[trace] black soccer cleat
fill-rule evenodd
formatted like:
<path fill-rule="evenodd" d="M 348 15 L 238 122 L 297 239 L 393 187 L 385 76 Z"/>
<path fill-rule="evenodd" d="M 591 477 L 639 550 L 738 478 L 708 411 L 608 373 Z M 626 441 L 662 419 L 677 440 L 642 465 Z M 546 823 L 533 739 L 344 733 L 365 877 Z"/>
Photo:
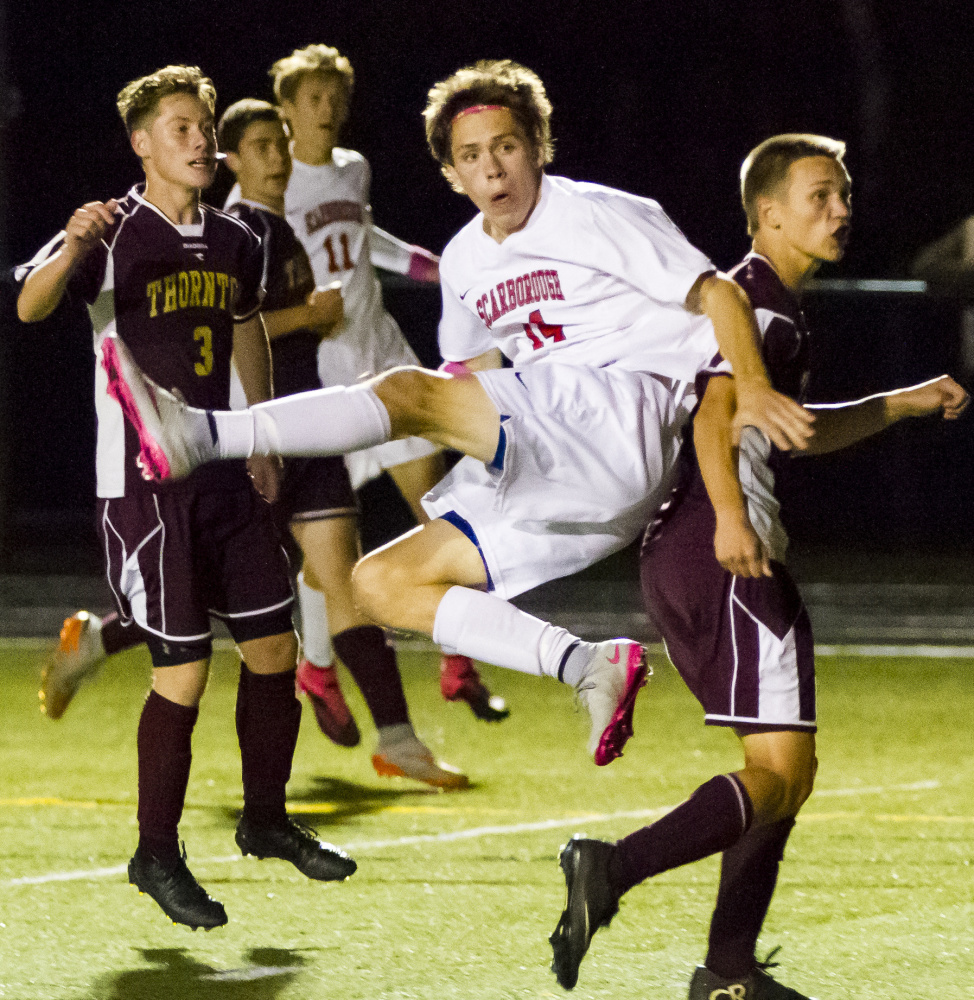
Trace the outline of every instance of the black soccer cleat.
<path fill-rule="evenodd" d="M 729 997 L 735 1000 L 812 1000 L 812 999 L 778 982 L 765 971 L 765 965 L 776 965 L 767 961 L 763 963 L 758 963 L 746 977 L 733 979 L 720 976 L 703 966 L 697 966 L 690 983 L 689 1000 L 710 1000 L 714 997 Z"/>
<path fill-rule="evenodd" d="M 128 881 L 156 901 L 165 914 L 175 923 L 184 924 L 194 929 L 202 926 L 207 930 L 227 924 L 228 920 L 224 906 L 212 897 L 202 888 L 186 865 L 186 852 L 183 846 L 182 856 L 172 865 L 164 863 L 139 847 L 128 864 Z"/>
<path fill-rule="evenodd" d="M 614 845 L 602 841 L 586 839 L 575 836 L 561 851 L 560 864 L 565 876 L 567 888 L 567 903 L 558 924 L 549 939 L 553 949 L 552 969 L 560 985 L 567 990 L 573 989 L 577 982 L 580 963 L 587 951 L 596 930 L 608 926 L 619 908 L 618 897 L 610 885 L 608 874 L 608 863 Z"/>
<path fill-rule="evenodd" d="M 357 870 L 357 864 L 347 853 L 332 845 L 321 842 L 314 831 L 288 817 L 284 824 L 271 826 L 259 826 L 251 823 L 245 815 L 240 818 L 234 839 L 244 855 L 253 855 L 259 859 L 274 858 L 289 861 L 308 878 L 325 881 L 341 881 L 352 875 Z"/>

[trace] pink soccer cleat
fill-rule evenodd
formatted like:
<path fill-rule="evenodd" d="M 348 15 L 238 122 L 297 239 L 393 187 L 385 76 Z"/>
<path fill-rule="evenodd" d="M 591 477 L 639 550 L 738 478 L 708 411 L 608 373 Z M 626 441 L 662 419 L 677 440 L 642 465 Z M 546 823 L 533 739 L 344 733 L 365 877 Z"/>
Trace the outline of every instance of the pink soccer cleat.
<path fill-rule="evenodd" d="M 302 660 L 297 669 L 295 682 L 298 694 L 306 694 L 313 708 L 318 725 L 322 732 L 336 744 L 345 747 L 354 747 L 360 743 L 360 732 L 341 691 L 335 666 L 319 667 L 306 660 Z"/>
<path fill-rule="evenodd" d="M 489 722 L 500 722 L 511 714 L 503 698 L 499 696 L 492 696 L 484 684 L 478 671 L 469 657 L 460 655 L 443 654 L 441 658 L 440 675 L 440 684 L 442 696 L 448 701 L 463 701 L 467 703 L 477 718 Z"/>
<path fill-rule="evenodd" d="M 645 683 L 650 673 L 643 646 L 630 640 L 619 638 L 598 644 L 583 678 L 576 687 L 579 699 L 591 715 L 592 727 L 588 748 L 598 766 L 604 766 L 622 755 L 623 748 L 633 734 L 633 712 L 637 693 Z"/>
<path fill-rule="evenodd" d="M 102 342 L 102 365 L 108 377 L 107 392 L 120 406 L 139 437 L 140 451 L 137 462 L 146 480 L 159 482 L 184 478 L 198 466 L 219 457 L 216 434 L 210 423 L 210 416 L 207 411 L 191 407 L 153 382 L 139 369 L 123 341 L 116 335 L 108 335 Z"/>

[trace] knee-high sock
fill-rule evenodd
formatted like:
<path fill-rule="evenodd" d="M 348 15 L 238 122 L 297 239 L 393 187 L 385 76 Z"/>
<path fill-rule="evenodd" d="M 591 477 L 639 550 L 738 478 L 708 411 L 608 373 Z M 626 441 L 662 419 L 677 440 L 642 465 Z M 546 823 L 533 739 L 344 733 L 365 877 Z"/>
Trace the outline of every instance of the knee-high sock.
<path fill-rule="evenodd" d="M 564 629 L 549 624 L 518 609 L 508 602 L 490 594 L 455 585 L 449 589 L 438 606 L 434 623 L 433 640 L 440 646 L 481 661 L 527 673 L 549 675 L 573 684 L 578 680 L 565 666 L 574 652 L 592 647 Z M 588 655 L 575 658 L 587 662 Z"/>
<path fill-rule="evenodd" d="M 334 650 L 350 672 L 361 691 L 377 728 L 409 723 L 409 716 L 395 651 L 388 642 L 382 629 L 376 626 L 364 625 L 347 629 L 333 637 Z"/>
<path fill-rule="evenodd" d="M 796 821 L 790 818 L 771 824 L 754 826 L 735 844 L 724 852 L 717 901 L 710 928 L 706 967 L 721 976 L 733 978 L 746 976 L 754 966 L 756 943 L 771 901 L 786 843 Z"/>
<path fill-rule="evenodd" d="M 217 434 L 217 448 L 220 458 L 246 458 L 253 454 L 276 454 L 286 456 L 339 455 L 389 441 L 391 430 L 388 412 L 370 386 L 360 384 L 347 387 L 340 386 L 291 395 L 255 405 L 244 411 L 211 411 Z"/>
<path fill-rule="evenodd" d="M 719 775 L 700 786 L 689 799 L 651 825 L 636 831 L 618 842 L 609 860 L 609 880 L 616 892 L 621 895 L 647 878 L 725 850 L 739 840 L 749 827 L 752 816 L 752 804 L 744 787 L 734 775 Z"/>
<path fill-rule="evenodd" d="M 106 655 L 110 656 L 122 651 L 139 645 L 145 642 L 146 635 L 140 627 L 131 619 L 126 625 L 115 611 L 102 618 L 101 635 L 102 644 Z"/>
<path fill-rule="evenodd" d="M 150 690 L 141 715 L 137 738 L 138 760 L 138 806 L 137 813 L 141 846 L 162 861 L 174 861 L 179 857 L 178 840 L 178 827 L 184 803 L 192 759 L 191 746 L 192 733 L 198 716 L 198 708 L 179 705 Z"/>
<path fill-rule="evenodd" d="M 297 577 L 301 622 L 302 656 L 316 666 L 323 667 L 330 665 L 335 657 L 328 624 L 327 611 L 324 593 L 308 585 L 305 580 L 303 571 Z"/>
<path fill-rule="evenodd" d="M 289 777 L 300 724 L 301 706 L 295 695 L 295 670 L 266 675 L 250 672 L 245 663 L 241 663 L 236 710 L 236 726 L 241 754 L 244 804 L 244 813 L 256 825 L 276 825 L 286 821 L 285 788 Z"/>

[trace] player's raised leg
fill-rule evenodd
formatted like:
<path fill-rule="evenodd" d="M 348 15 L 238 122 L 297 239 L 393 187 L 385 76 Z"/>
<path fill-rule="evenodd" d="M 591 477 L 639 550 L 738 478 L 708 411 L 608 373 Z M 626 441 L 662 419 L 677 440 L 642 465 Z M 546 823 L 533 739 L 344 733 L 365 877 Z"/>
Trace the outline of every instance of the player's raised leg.
<path fill-rule="evenodd" d="M 574 687 L 592 719 L 589 748 L 598 764 L 606 764 L 621 754 L 623 745 L 632 734 L 632 713 L 635 696 L 648 674 L 643 649 L 639 644 L 622 638 L 601 643 L 587 643 L 565 630 L 528 615 L 506 601 L 486 592 L 487 572 L 480 549 L 461 529 L 441 517 L 364 558 L 356 568 L 354 577 L 356 602 L 375 620 L 389 627 L 409 629 L 431 635 L 435 642 L 476 659 L 536 675 L 547 675 Z"/>

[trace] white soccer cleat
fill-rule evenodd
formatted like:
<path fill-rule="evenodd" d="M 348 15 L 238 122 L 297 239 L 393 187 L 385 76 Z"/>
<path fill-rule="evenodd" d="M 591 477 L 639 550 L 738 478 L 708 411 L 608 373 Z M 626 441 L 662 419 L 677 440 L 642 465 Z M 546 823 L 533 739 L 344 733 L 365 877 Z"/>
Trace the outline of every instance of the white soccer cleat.
<path fill-rule="evenodd" d="M 378 775 L 385 777 L 406 777 L 446 791 L 467 789 L 470 783 L 467 776 L 454 767 L 441 761 L 436 761 L 428 747 L 412 733 L 404 738 L 392 740 L 381 738 L 372 759 L 373 767 Z"/>
<path fill-rule="evenodd" d="M 185 478 L 198 466 L 219 457 L 216 445 L 217 437 L 208 412 L 190 406 L 152 381 L 139 368 L 122 340 L 115 335 L 109 335 L 102 341 L 102 364 L 108 376 L 108 392 L 119 404 L 138 435 L 140 451 L 137 461 L 144 479 L 157 482 Z"/>
<path fill-rule="evenodd" d="M 620 638 L 597 644 L 583 677 L 576 687 L 577 696 L 589 713 L 592 727 L 588 748 L 598 766 L 603 766 L 622 755 L 624 745 L 633 734 L 633 713 L 636 695 L 641 687 L 645 685 L 649 670 L 643 646 L 630 640 Z"/>
<path fill-rule="evenodd" d="M 63 715 L 81 684 L 95 676 L 106 656 L 101 639 L 102 619 L 85 611 L 79 611 L 65 620 L 61 630 L 59 642 L 43 672 L 39 695 L 41 711 L 52 719 L 58 719 Z"/>

